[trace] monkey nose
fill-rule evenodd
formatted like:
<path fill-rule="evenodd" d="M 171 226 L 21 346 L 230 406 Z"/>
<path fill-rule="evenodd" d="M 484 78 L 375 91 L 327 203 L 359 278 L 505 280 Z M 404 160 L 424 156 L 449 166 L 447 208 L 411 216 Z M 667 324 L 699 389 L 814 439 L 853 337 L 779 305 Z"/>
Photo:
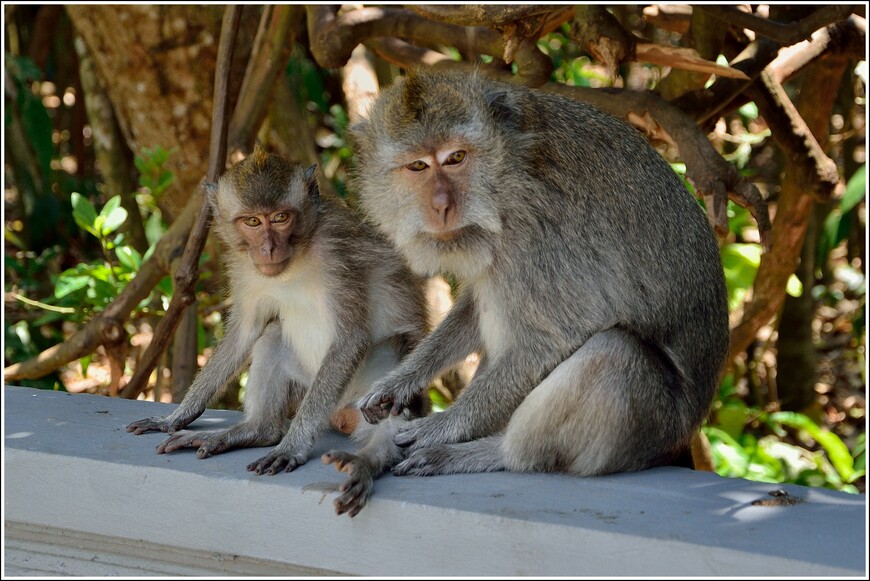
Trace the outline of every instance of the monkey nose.
<path fill-rule="evenodd" d="M 442 224 L 446 225 L 448 214 L 451 207 L 449 195 L 443 194 L 437 194 L 431 198 L 431 207 L 439 219 Z"/>

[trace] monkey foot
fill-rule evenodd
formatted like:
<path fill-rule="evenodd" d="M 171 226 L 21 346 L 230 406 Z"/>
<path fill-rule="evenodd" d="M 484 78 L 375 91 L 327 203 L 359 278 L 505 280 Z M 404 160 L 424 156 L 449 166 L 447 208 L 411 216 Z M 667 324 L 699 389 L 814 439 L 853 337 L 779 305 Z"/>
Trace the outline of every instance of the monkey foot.
<path fill-rule="evenodd" d="M 442 444 L 450 444 L 462 440 L 461 434 L 457 434 L 451 423 L 450 416 L 446 411 L 438 414 L 412 420 L 399 428 L 393 439 L 396 445 L 407 449 L 408 453 Z"/>
<path fill-rule="evenodd" d="M 349 478 L 339 487 L 340 496 L 335 499 L 333 503 L 337 515 L 347 514 L 352 518 L 358 514 L 366 504 L 372 491 L 374 478 L 368 461 L 361 457 L 344 451 L 333 450 L 324 454 L 321 461 L 325 464 L 334 464 L 337 470 L 347 473 Z"/>
<path fill-rule="evenodd" d="M 427 476 L 456 473 L 453 451 L 451 445 L 441 445 L 417 450 L 409 455 L 406 459 L 395 466 L 392 471 L 395 475 L 402 476 L 406 475 Z"/>
<path fill-rule="evenodd" d="M 167 432 L 174 431 L 178 426 L 174 426 L 167 422 L 165 418 L 157 417 L 152 417 L 132 422 L 126 426 L 126 431 L 131 432 L 136 435 L 140 435 L 145 433 L 154 431 Z"/>
<path fill-rule="evenodd" d="M 255 472 L 258 475 L 267 474 L 274 475 L 281 471 L 291 472 L 306 462 L 307 458 L 304 454 L 293 454 L 279 451 L 276 449 L 269 454 L 247 465 L 246 470 Z"/>
<path fill-rule="evenodd" d="M 170 453 L 183 448 L 198 448 L 196 454 L 198 458 L 203 459 L 226 451 L 232 447 L 229 444 L 223 436 L 225 432 L 221 431 L 217 432 L 191 432 L 185 431 L 176 433 L 160 444 L 157 448 L 157 454 Z"/>

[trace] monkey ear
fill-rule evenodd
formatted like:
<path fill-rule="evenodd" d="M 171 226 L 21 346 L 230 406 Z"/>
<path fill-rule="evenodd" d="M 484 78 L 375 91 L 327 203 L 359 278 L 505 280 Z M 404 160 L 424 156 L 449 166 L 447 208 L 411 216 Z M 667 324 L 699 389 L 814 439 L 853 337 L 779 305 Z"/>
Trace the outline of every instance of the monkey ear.
<path fill-rule="evenodd" d="M 218 186 L 216 183 L 210 182 L 203 180 L 201 184 L 202 189 L 205 196 L 205 202 L 211 205 L 213 211 L 216 212 L 217 208 L 216 200 L 218 191 Z"/>
<path fill-rule="evenodd" d="M 316 170 L 318 164 L 314 163 L 303 171 L 303 179 L 305 183 L 309 199 L 316 207 L 320 207 L 320 193 L 317 181 Z"/>
<path fill-rule="evenodd" d="M 369 121 L 364 119 L 356 123 L 349 127 L 349 132 L 354 135 L 358 135 L 364 132 L 367 128 L 369 124 Z"/>
<path fill-rule="evenodd" d="M 494 88 L 487 91 L 484 96 L 490 111 L 495 121 L 500 125 L 508 125 L 512 127 L 520 127 L 522 115 L 522 110 L 520 105 L 515 98 L 509 91 L 499 88 Z"/>

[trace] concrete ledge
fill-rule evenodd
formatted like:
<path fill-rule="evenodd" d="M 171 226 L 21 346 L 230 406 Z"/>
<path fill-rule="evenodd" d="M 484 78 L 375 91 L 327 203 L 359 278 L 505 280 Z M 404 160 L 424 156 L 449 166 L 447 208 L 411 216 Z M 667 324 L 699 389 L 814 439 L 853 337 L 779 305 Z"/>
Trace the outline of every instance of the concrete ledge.
<path fill-rule="evenodd" d="M 550 576 L 866 576 L 866 497 L 806 487 L 767 485 L 672 467 L 590 479 L 559 475 L 501 473 L 423 478 L 386 476 L 378 481 L 370 504 L 354 519 L 334 516 L 331 501 L 344 476 L 315 459 L 328 448 L 351 448 L 353 443 L 332 432 L 318 443 L 313 460 L 292 473 L 260 478 L 244 470 L 247 463 L 265 454 L 265 449 L 247 449 L 199 461 L 191 450 L 160 456 L 153 451 L 164 434 L 130 435 L 123 426 L 138 418 L 169 413 L 168 405 L 14 387 L 4 388 L 4 522 L 5 526 L 4 575 L 70 574 L 74 575 L 223 574 L 418 576 L 519 575 Z M 207 428 L 238 422 L 239 412 L 209 411 L 190 427 Z M 752 506 L 778 487 L 806 502 L 790 506 Z"/>

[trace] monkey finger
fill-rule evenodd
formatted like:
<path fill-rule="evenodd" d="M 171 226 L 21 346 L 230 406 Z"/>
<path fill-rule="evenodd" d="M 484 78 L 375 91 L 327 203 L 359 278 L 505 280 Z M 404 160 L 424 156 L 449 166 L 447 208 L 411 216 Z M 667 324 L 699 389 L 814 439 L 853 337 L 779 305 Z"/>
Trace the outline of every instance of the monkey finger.
<path fill-rule="evenodd" d="M 337 470 L 341 472 L 350 472 L 350 465 L 354 457 L 352 454 L 342 451 L 334 450 L 323 454 L 322 461 L 325 464 L 334 464 Z"/>
<path fill-rule="evenodd" d="M 336 512 L 339 515 L 346 513 L 352 518 L 365 506 L 371 491 L 371 482 L 366 483 L 358 483 L 343 494 L 334 501 Z"/>
<path fill-rule="evenodd" d="M 161 418 L 148 418 L 132 422 L 126 426 L 126 431 L 131 432 L 135 435 L 140 435 L 152 431 L 165 431 L 164 426 L 163 428 L 164 423 Z"/>
<path fill-rule="evenodd" d="M 409 429 L 407 430 L 400 430 L 393 436 L 393 440 L 396 445 L 403 448 L 406 448 L 412 445 L 416 442 L 417 438 L 416 432 Z"/>
<path fill-rule="evenodd" d="M 277 458 L 270 454 L 259 459 L 246 466 L 247 470 L 255 472 L 257 475 L 261 475 L 270 469 L 274 468 L 277 463 L 280 462 L 280 458 Z M 273 470 L 270 474 L 275 474 L 277 470 Z"/>

